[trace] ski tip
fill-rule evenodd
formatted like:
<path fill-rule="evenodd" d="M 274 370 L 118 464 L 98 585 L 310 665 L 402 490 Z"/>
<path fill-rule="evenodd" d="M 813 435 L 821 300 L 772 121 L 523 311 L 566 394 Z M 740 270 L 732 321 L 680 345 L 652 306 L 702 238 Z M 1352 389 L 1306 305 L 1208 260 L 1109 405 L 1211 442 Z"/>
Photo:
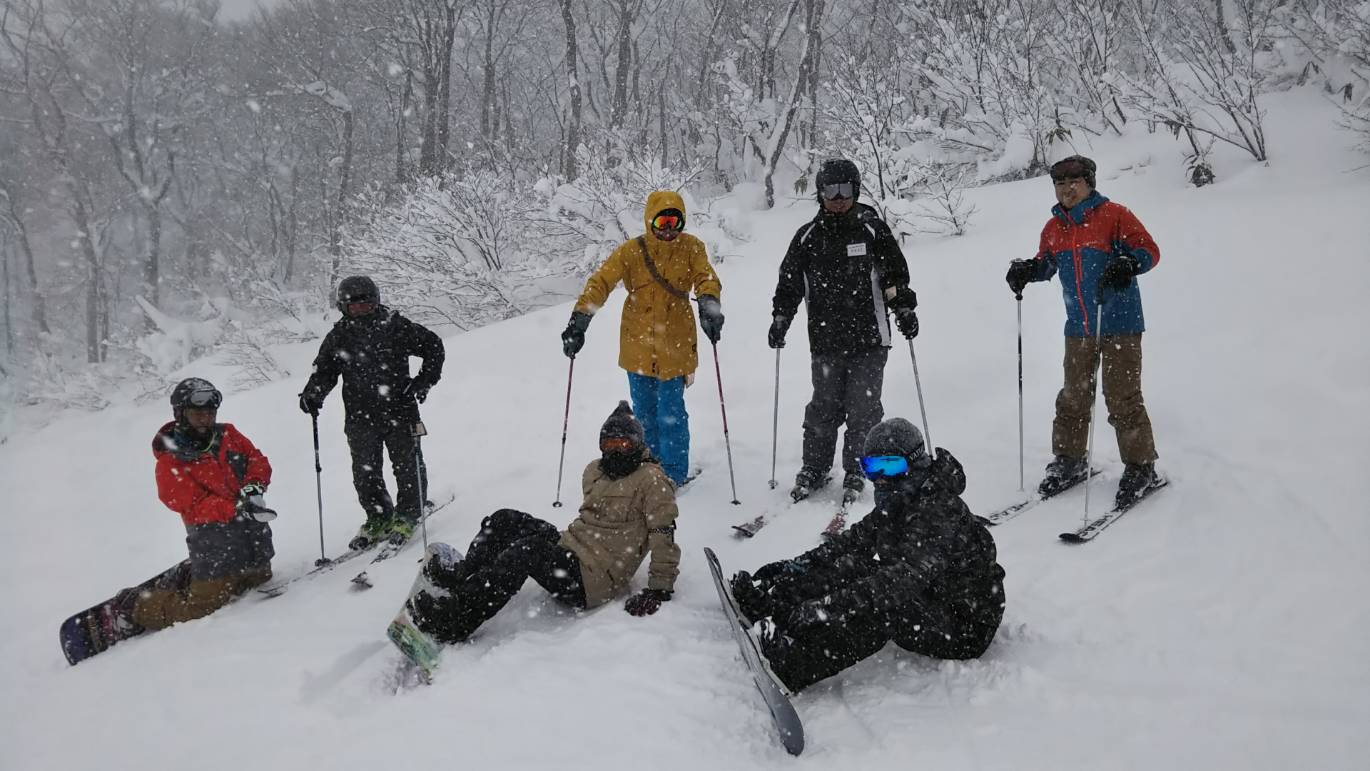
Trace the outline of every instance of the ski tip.
<path fill-rule="evenodd" d="M 1077 544 L 1085 543 L 1088 539 L 1081 536 L 1074 532 L 1064 532 L 1059 534 L 1059 539 L 1066 543 Z"/>

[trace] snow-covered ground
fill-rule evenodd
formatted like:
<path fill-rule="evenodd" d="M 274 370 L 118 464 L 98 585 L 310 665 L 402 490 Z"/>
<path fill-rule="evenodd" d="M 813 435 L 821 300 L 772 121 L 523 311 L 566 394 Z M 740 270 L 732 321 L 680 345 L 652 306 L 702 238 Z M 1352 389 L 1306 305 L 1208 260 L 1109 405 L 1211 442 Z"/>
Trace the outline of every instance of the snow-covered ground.
<path fill-rule="evenodd" d="M 774 356 L 765 343 L 776 265 L 793 230 L 813 212 L 810 202 L 754 216 L 748 252 L 720 265 L 727 321 L 720 355 L 741 507 L 731 500 L 712 358 L 706 354 L 689 396 L 695 457 L 706 474 L 682 495 L 678 538 L 686 554 L 675 598 L 652 618 L 630 618 L 616 603 L 574 618 L 531 586 L 469 644 L 449 650 L 434 686 L 392 695 L 386 685 L 399 657 L 383 636 L 412 579 L 413 555 L 376 566 L 372 591 L 351 593 L 346 569 L 295 585 L 281 599 L 242 601 L 211 617 L 128 643 L 72 669 L 62 658 L 55 633 L 61 618 L 177 562 L 185 552 L 179 520 L 156 501 L 149 440 L 169 411 L 162 403 L 71 415 L 0 447 L 0 541 L 10 545 L 0 568 L 0 769 L 42 769 L 713 768 L 972 769 L 1365 769 L 1370 752 L 1370 504 L 1370 348 L 1364 341 L 1370 322 L 1370 179 L 1318 95 L 1304 91 L 1269 100 L 1269 167 L 1221 154 L 1218 185 L 1200 190 L 1183 187 L 1176 143 L 1144 134 L 1085 150 L 1100 161 L 1099 189 L 1137 212 L 1164 250 L 1160 266 L 1141 280 L 1147 315 L 1145 390 L 1169 487 L 1088 546 L 1062 545 L 1055 536 L 1081 519 L 1082 495 L 1045 505 L 994 531 L 1007 577 L 1008 609 L 997 640 L 982 661 L 942 664 L 892 648 L 797 697 L 810 745 L 797 760 L 779 747 L 717 607 L 700 548 L 712 544 L 731 571 L 813 546 L 832 500 L 794 508 L 751 541 L 733 541 L 728 525 L 779 505 L 784 491 L 768 489 Z M 576 372 L 562 508 L 552 509 L 567 369 L 558 338 L 569 308 L 557 307 L 448 339 L 446 375 L 424 408 L 433 489 L 455 491 L 457 501 L 431 523 L 430 536 L 464 547 L 480 518 L 498 507 L 517 507 L 564 525 L 574 514 L 578 470 L 594 455 L 598 425 L 628 389 L 615 364 L 620 293 L 592 327 Z M 907 245 L 923 328 L 916 344 L 932 437 L 966 464 L 971 508 L 982 512 L 1018 497 L 1015 305 L 1002 279 L 1009 258 L 1030 256 L 1053 196 L 1045 178 L 972 191 L 979 212 L 964 238 L 920 240 Z M 319 552 L 309 421 L 294 406 L 313 346 L 281 350 L 296 377 L 226 399 L 220 418 L 236 424 L 271 457 L 278 576 L 302 572 Z M 1029 485 L 1048 458 L 1053 399 L 1060 382 L 1062 307 L 1056 284 L 1030 286 L 1023 304 Z M 358 524 L 336 392 L 323 414 L 325 539 L 335 553 Z M 787 482 L 798 466 L 801 412 L 808 395 L 806 339 L 799 321 L 782 359 L 780 479 Z M 907 350 L 895 347 L 886 376 L 886 414 L 919 418 Z M 1096 512 L 1110 496 L 1120 467 L 1111 428 L 1098 431 L 1099 457 L 1110 473 L 1092 495 Z M 185 372 L 228 382 L 223 371 L 197 366 Z"/>

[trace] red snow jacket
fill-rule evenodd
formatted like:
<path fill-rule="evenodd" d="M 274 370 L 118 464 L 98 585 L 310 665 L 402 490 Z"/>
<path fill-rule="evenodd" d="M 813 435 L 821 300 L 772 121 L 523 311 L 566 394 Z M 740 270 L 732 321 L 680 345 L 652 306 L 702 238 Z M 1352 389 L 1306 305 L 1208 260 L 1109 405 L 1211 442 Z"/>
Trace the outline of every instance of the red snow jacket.
<path fill-rule="evenodd" d="M 159 497 L 166 506 L 179 514 L 186 526 L 229 522 L 234 519 L 239 492 L 244 485 L 253 483 L 268 486 L 271 476 L 271 467 L 267 458 L 231 424 L 216 424 L 208 442 L 194 441 L 173 422 L 163 425 L 153 440 L 153 452 L 156 459 L 156 478 Z"/>

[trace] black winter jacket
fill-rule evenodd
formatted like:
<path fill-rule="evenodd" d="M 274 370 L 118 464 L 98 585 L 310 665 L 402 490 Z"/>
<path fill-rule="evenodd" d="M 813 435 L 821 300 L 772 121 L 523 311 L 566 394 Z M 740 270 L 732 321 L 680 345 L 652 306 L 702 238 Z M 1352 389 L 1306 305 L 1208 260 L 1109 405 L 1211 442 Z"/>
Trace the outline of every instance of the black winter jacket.
<path fill-rule="evenodd" d="M 846 354 L 868 351 L 892 345 L 886 303 L 893 290 L 909 286 L 908 264 L 889 227 L 870 206 L 858 202 L 845 215 L 835 216 L 822 211 L 797 231 L 781 264 L 773 304 L 773 314 L 793 319 L 801 300 L 806 301 L 810 348 L 814 354 Z"/>
<path fill-rule="evenodd" d="M 957 459 L 941 448 L 926 477 L 880 495 L 881 502 L 871 513 L 834 539 L 793 559 L 757 571 L 757 578 L 767 575 L 767 591 L 780 607 L 818 598 L 835 612 L 871 612 L 883 617 L 894 632 L 895 642 L 908 647 L 899 633 L 905 619 L 920 621 L 933 619 L 957 640 L 950 650 L 935 652 L 950 659 L 976 656 L 989 644 L 1003 615 L 1003 568 L 997 564 L 996 546 L 987 529 L 958 496 L 965 488 L 965 475 Z"/>
<path fill-rule="evenodd" d="M 361 318 L 342 317 L 325 338 L 313 365 L 314 370 L 305 387 L 305 393 L 323 399 L 332 389 L 340 375 L 343 381 L 343 398 L 347 428 L 365 428 L 416 422 L 420 419 L 416 400 L 403 394 L 410 382 L 409 359 L 413 355 L 422 359 L 421 370 L 411 381 L 430 388 L 439 381 L 445 356 L 442 339 L 423 326 L 384 306 L 380 306 L 373 313 Z"/>

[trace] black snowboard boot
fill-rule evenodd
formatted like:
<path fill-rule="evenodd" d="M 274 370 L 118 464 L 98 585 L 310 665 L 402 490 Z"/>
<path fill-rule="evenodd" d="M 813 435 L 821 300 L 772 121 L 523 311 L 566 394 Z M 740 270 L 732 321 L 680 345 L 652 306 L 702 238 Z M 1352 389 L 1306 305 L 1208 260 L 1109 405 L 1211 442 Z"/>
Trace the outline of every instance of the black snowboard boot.
<path fill-rule="evenodd" d="M 1151 487 L 1160 481 L 1155 471 L 1153 462 L 1144 464 L 1126 464 L 1115 498 L 1115 507 L 1126 507 L 1134 502 Z"/>
<path fill-rule="evenodd" d="M 1052 496 L 1074 485 L 1083 480 L 1087 472 L 1087 466 L 1085 458 L 1074 458 L 1058 455 L 1047 465 L 1044 476 L 1038 488 L 1038 493 L 1043 496 Z"/>
<path fill-rule="evenodd" d="M 792 499 L 796 502 L 801 501 L 809 497 L 813 491 L 822 488 L 830 481 L 830 477 L 823 473 L 809 467 L 803 467 L 796 476 L 795 484 L 790 493 Z"/>

